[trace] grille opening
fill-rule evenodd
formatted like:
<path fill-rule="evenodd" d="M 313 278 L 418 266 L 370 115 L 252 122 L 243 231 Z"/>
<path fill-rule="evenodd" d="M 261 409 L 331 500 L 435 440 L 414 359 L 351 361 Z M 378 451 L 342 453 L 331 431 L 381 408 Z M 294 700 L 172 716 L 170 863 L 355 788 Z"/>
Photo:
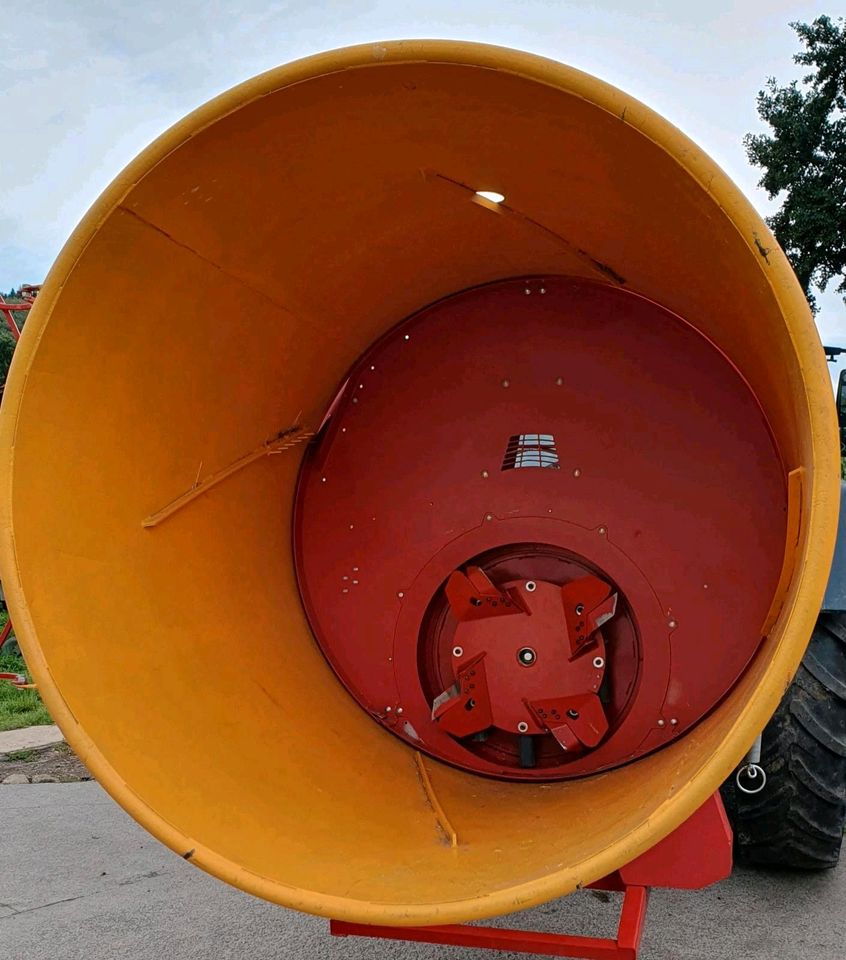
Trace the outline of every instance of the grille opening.
<path fill-rule="evenodd" d="M 543 434 L 535 433 L 514 435 L 509 438 L 501 467 L 502 471 L 521 468 L 538 467 L 559 469 L 559 459 L 553 434 Z"/>

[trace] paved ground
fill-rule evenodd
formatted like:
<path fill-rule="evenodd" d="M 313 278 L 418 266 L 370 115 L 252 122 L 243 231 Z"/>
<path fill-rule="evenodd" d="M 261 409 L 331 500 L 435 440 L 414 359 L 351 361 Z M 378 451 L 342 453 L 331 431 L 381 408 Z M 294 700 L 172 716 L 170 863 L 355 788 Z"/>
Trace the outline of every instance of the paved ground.
<path fill-rule="evenodd" d="M 34 748 L 61 742 L 64 738 L 57 725 L 42 725 L 7 731 L 0 731 L 0 754 L 6 753 L 23 749 Z"/>
<path fill-rule="evenodd" d="M 163 848 L 128 818 L 95 783 L 0 786 L 0 959 L 5 960 L 252 960 L 490 960 L 515 956 L 432 946 L 372 941 L 330 939 L 324 921 L 282 910 L 222 885 Z M 766 875 L 739 870 L 730 880 L 699 894 L 657 890 L 652 897 L 643 952 L 644 960 L 839 960 L 846 954 L 846 867 L 824 875 Z M 617 897 L 606 903 L 584 892 L 502 922 L 547 930 L 611 936 L 617 916 Z"/>

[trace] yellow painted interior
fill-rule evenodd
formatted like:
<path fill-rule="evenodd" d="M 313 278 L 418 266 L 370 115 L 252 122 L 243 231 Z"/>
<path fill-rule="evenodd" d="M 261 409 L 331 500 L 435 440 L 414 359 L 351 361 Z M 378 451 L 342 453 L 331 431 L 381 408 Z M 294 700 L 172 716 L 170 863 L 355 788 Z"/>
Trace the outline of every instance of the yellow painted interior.
<path fill-rule="evenodd" d="M 473 44 L 419 41 L 370 45 L 324 54 L 264 74 L 201 108 L 159 139 L 117 179 L 79 226 L 48 277 L 15 358 L 0 418 L 2 513 L 0 570 L 24 650 L 54 717 L 108 791 L 154 834 L 193 863 L 255 894 L 305 911 L 376 923 L 434 923 L 489 916 L 550 899 L 622 865 L 673 829 L 715 790 L 767 720 L 802 655 L 822 597 L 833 547 L 838 497 L 837 437 L 830 386 L 812 319 L 790 268 L 761 220 L 715 165 L 683 135 L 633 99 L 578 71 L 525 54 Z M 618 281 L 676 311 L 712 339 L 739 368 L 761 401 L 788 471 L 803 469 L 799 544 L 784 604 L 758 658 L 734 692 L 707 720 L 674 745 L 627 767 L 588 780 L 547 785 L 494 782 L 425 760 L 428 787 L 412 751 L 369 719 L 339 685 L 313 641 L 301 608 L 291 561 L 291 505 L 302 446 L 256 460 L 151 529 L 141 523 L 203 477 L 223 470 L 296 421 L 315 428 L 345 371 L 376 337 L 417 309 L 442 296 L 491 279 L 550 272 Z M 476 188 L 502 192 L 504 205 L 472 201 Z M 438 817 L 456 832 L 453 848 Z"/>

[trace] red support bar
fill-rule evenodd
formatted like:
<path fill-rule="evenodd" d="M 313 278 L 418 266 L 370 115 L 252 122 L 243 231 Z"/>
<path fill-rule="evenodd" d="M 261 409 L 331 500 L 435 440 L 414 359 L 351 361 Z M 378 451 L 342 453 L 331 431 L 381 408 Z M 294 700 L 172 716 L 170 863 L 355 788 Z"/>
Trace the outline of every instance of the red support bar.
<path fill-rule="evenodd" d="M 4 319 L 12 335 L 16 341 L 19 340 L 21 332 L 12 314 L 16 312 L 29 310 L 33 305 L 33 301 L 17 304 L 9 304 L 0 294 L 0 312 L 4 314 Z"/>
<path fill-rule="evenodd" d="M 0 633 L 0 651 L 11 633 L 12 629 L 12 622 L 10 617 L 8 617 L 6 624 Z"/>
<path fill-rule="evenodd" d="M 498 950 L 546 956 L 578 958 L 578 960 L 636 960 L 644 926 L 648 900 L 648 889 L 637 886 L 627 886 L 624 891 L 623 905 L 616 939 L 586 937 L 462 925 L 451 925 L 424 927 L 387 927 L 330 920 L 330 932 L 336 936 L 355 936 Z"/>

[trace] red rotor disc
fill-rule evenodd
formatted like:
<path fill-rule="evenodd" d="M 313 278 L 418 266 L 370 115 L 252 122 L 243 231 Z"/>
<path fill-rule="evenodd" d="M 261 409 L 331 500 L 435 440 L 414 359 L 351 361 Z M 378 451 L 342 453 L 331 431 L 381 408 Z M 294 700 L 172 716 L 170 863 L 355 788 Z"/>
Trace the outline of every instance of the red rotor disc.
<path fill-rule="evenodd" d="M 331 414 L 304 463 L 296 502 L 295 545 L 301 592 L 313 631 L 331 665 L 352 694 L 377 721 L 422 751 L 479 773 L 518 779 L 570 777 L 613 767 L 659 747 L 700 720 L 734 684 L 754 653 L 780 571 L 785 533 L 786 484 L 768 427 L 753 394 L 721 353 L 682 320 L 648 300 L 618 288 L 586 281 L 553 278 L 499 282 L 440 301 L 394 329 L 360 359 L 331 407 Z"/>

